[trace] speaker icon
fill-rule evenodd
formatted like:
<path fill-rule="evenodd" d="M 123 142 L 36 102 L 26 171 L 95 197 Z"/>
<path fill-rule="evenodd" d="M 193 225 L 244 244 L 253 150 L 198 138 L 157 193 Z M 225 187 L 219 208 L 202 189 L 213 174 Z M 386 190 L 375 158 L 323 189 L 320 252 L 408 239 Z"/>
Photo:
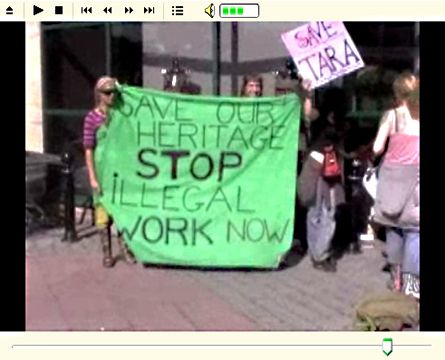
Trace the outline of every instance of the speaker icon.
<path fill-rule="evenodd" d="M 212 18 L 214 17 L 215 13 L 215 7 L 213 3 L 211 4 L 207 7 L 205 9 L 205 13 Z"/>

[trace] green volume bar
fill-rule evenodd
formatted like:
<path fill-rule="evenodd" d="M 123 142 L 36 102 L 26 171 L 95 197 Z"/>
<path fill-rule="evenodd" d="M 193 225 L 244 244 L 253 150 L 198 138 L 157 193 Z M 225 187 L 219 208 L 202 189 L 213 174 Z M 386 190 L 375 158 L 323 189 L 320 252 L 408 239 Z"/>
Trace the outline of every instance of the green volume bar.
<path fill-rule="evenodd" d="M 259 3 L 250 3 L 246 4 L 240 3 L 239 4 L 235 3 L 228 3 L 224 4 L 220 4 L 220 18 L 259 18 Z"/>

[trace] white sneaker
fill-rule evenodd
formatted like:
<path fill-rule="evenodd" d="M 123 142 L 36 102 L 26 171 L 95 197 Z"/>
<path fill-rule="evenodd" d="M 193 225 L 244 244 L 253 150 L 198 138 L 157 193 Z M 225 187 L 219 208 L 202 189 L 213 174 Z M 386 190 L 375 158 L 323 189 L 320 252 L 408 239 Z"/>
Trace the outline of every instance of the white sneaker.
<path fill-rule="evenodd" d="M 412 296 L 419 300 L 420 298 L 420 282 L 418 277 L 414 275 L 409 273 L 405 273 L 404 275 L 403 273 L 403 293 L 408 296 Z"/>

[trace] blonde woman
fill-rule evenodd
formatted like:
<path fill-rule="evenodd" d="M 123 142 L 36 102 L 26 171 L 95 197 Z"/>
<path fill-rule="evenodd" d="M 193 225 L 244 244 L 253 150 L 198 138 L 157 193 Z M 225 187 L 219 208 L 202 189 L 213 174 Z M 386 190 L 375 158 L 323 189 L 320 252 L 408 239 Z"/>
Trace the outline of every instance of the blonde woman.
<path fill-rule="evenodd" d="M 380 155 L 384 150 L 388 139 L 388 147 L 380 170 L 376 198 L 374 220 L 386 227 L 387 248 L 388 261 L 391 267 L 392 283 L 393 289 L 419 298 L 419 247 L 420 235 L 419 212 L 419 171 L 420 163 L 419 140 L 419 79 L 411 73 L 403 73 L 395 81 L 393 85 L 397 106 L 385 114 L 380 125 L 373 147 L 374 155 Z"/>

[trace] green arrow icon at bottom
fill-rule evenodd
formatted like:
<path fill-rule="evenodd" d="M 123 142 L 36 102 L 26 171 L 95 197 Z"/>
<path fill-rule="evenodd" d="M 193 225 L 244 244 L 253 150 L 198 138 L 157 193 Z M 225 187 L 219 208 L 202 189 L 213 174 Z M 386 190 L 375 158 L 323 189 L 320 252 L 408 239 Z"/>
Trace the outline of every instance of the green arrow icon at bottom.
<path fill-rule="evenodd" d="M 383 340 L 382 347 L 383 353 L 388 356 L 392 353 L 393 349 L 393 343 L 392 338 L 384 338 Z"/>

